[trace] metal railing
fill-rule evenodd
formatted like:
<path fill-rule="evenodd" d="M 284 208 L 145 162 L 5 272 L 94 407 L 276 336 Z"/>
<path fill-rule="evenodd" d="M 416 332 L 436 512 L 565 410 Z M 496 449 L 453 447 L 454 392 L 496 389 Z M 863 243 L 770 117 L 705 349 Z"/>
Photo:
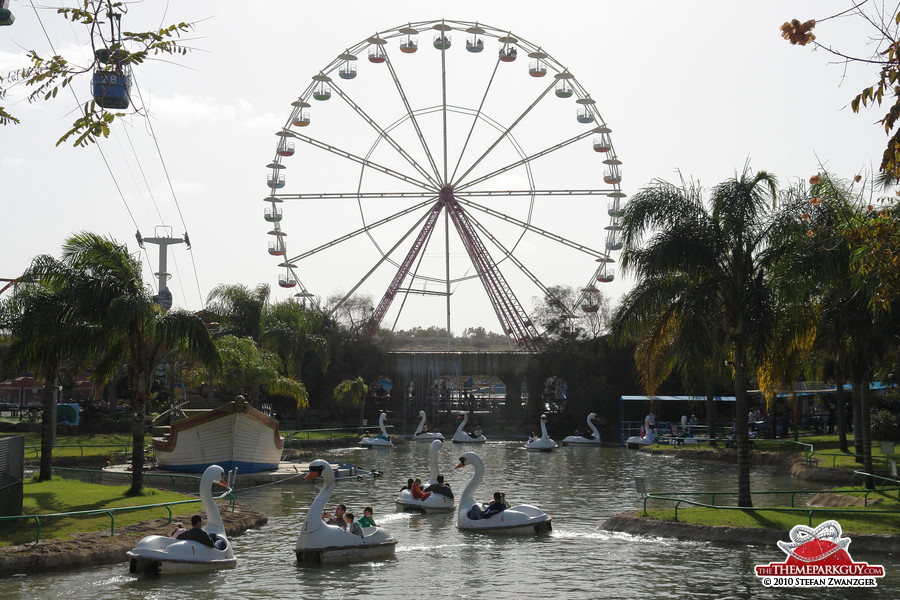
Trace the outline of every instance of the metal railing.
<path fill-rule="evenodd" d="M 900 501 L 900 487 L 887 488 L 883 486 L 877 490 L 779 490 L 752 492 L 750 496 L 769 495 L 790 495 L 790 506 L 745 507 L 716 505 L 716 496 L 736 496 L 739 492 L 721 491 L 709 492 L 701 491 L 679 492 L 655 492 L 643 494 L 643 515 L 648 516 L 647 506 L 648 500 L 655 500 L 674 503 L 674 520 L 678 522 L 678 510 L 684 504 L 694 507 L 709 508 L 720 510 L 736 510 L 746 512 L 793 512 L 807 514 L 810 527 L 814 514 L 823 513 L 884 514 L 900 514 L 900 510 L 870 509 L 853 507 L 795 508 L 795 499 L 798 494 L 819 494 L 823 493 L 844 494 L 863 494 L 864 507 L 868 507 L 868 502 L 870 494 L 878 494 L 886 496 L 888 492 L 896 492 Z M 706 496 L 710 498 L 708 504 L 686 498 L 682 496 Z M 875 475 L 870 476 L 885 480 L 895 484 L 897 481 Z M 854 475 L 868 476 L 869 474 L 857 471 Z"/>
<path fill-rule="evenodd" d="M 35 543 L 40 543 L 41 527 L 41 519 L 46 519 L 62 517 L 94 516 L 99 515 L 108 515 L 110 519 L 110 536 L 115 535 L 115 517 L 116 513 L 134 512 L 163 507 L 168 511 L 168 522 L 171 523 L 173 515 L 171 507 L 183 504 L 190 504 L 202 501 L 199 498 L 185 500 L 124 507 L 118 507 L 103 509 L 29 515 L 9 516 L 0 516 L 0 523 L 29 519 L 34 521 L 36 528 Z M 230 489 L 219 496 L 212 498 L 216 500 L 228 499 L 232 512 L 234 512 L 235 499 Z"/>

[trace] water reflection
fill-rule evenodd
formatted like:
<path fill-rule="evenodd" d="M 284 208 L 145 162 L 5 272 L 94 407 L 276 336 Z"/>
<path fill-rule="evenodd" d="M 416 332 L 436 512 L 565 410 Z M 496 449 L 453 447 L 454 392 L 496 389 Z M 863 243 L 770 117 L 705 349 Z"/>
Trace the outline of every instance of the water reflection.
<path fill-rule="evenodd" d="M 296 565 L 293 548 L 307 509 L 320 488 L 298 480 L 294 483 L 242 491 L 238 498 L 269 515 L 267 526 L 234 539 L 238 565 L 234 570 L 189 577 L 137 578 L 127 574 L 127 563 L 71 572 L 42 574 L 0 580 L 0 598 L 142 599 L 269 598 L 397 598 L 420 592 L 439 598 L 475 595 L 497 599 L 531 597 L 633 598 L 650 594 L 655 598 L 844 598 L 848 597 L 893 598 L 900 596 L 900 562 L 897 558 L 851 551 L 853 558 L 885 566 L 887 574 L 875 590 L 766 590 L 754 575 L 753 566 L 784 557 L 776 547 L 715 546 L 705 543 L 607 533 L 597 529 L 609 515 L 641 507 L 633 476 L 645 476 L 648 490 L 733 489 L 736 480 L 733 464 L 695 463 L 612 448 L 567 447 L 548 453 L 527 453 L 519 443 L 490 442 L 475 449 L 485 462 L 485 479 L 475 498 L 485 502 L 495 488 L 505 491 L 511 503 L 533 503 L 553 516 L 553 532 L 541 537 L 494 537 L 456 530 L 456 512 L 425 515 L 400 511 L 392 501 L 408 477 L 427 477 L 428 444 L 411 444 L 387 450 L 346 449 L 320 452 L 317 457 L 384 471 L 382 478 L 338 482 L 331 503 L 343 502 L 358 515 L 367 504 L 375 507 L 375 520 L 399 538 L 395 559 L 352 565 Z M 458 497 L 470 479 L 471 470 L 453 470 L 461 453 L 472 448 L 445 443 L 438 463 Z M 785 476 L 776 467 L 761 467 L 752 472 L 753 489 L 802 489 L 804 485 Z"/>

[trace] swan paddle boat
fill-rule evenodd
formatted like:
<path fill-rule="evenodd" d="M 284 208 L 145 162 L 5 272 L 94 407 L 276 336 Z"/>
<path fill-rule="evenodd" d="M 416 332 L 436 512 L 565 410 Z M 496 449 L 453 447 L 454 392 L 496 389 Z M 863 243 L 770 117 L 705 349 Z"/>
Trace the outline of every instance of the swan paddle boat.
<path fill-rule="evenodd" d="M 400 491 L 398 496 L 395 500 L 396 504 L 403 506 L 405 508 L 422 511 L 445 511 L 454 509 L 454 501 L 452 497 L 433 492 L 432 491 L 431 495 L 423 500 L 414 498 L 411 490 L 405 489 Z M 430 478 L 429 485 L 436 484 L 439 473 L 438 460 L 438 455 L 443 445 L 441 440 L 434 440 L 431 445 L 429 452 Z"/>
<path fill-rule="evenodd" d="M 444 436 L 439 432 L 427 432 L 422 430 L 425 428 L 426 415 L 425 411 L 421 410 L 419 412 L 420 421 L 411 441 L 420 441 L 443 440 Z"/>
<path fill-rule="evenodd" d="M 587 424 L 592 432 L 591 436 L 589 437 L 582 435 L 572 435 L 564 438 L 561 443 L 563 446 L 572 445 L 576 445 L 599 446 L 601 442 L 599 431 L 592 421 L 596 418 L 596 413 L 590 413 L 587 418 Z"/>
<path fill-rule="evenodd" d="M 465 488 L 459 501 L 457 513 L 457 526 L 460 530 L 484 532 L 493 534 L 516 535 L 532 534 L 552 530 L 551 517 L 537 507 L 530 505 L 516 505 L 486 518 L 472 519 L 469 515 L 474 506 L 480 513 L 481 505 L 474 500 L 474 493 L 481 483 L 484 475 L 484 465 L 479 456 L 471 452 L 466 452 L 460 458 L 460 463 L 454 468 L 462 468 L 468 466 L 474 466 L 475 474 Z"/>
<path fill-rule="evenodd" d="M 130 572 L 149 574 L 189 573 L 228 568 L 232 568 L 237 564 L 232 545 L 227 538 L 220 513 L 211 492 L 211 486 L 215 483 L 228 489 L 223 496 L 231 491 L 231 484 L 224 481 L 224 469 L 218 465 L 210 465 L 203 473 L 200 483 L 200 496 L 203 508 L 207 516 L 207 523 L 203 529 L 215 543 L 215 547 L 209 547 L 200 542 L 157 535 L 145 536 L 127 555 L 130 559 Z M 235 472 L 231 470 L 232 481 Z"/>
<path fill-rule="evenodd" d="M 542 414 L 540 419 L 541 437 L 527 441 L 525 446 L 527 450 L 538 451 L 549 451 L 557 448 L 557 443 L 549 437 L 546 427 L 547 418 L 546 414 Z"/>
<path fill-rule="evenodd" d="M 642 435 L 632 436 L 626 439 L 625 443 L 626 447 L 633 448 L 651 445 L 656 441 L 656 434 L 653 429 L 654 424 L 654 420 L 649 413 L 645 418 Z"/>
<path fill-rule="evenodd" d="M 468 420 L 467 412 L 464 411 L 457 417 L 460 422 L 457 429 L 452 438 L 453 443 L 483 443 L 487 441 L 483 435 L 477 435 L 470 434 L 464 431 L 464 428 Z"/>
<path fill-rule="evenodd" d="M 379 417 L 379 426 L 382 432 L 374 436 L 365 436 L 359 441 L 360 446 L 372 448 L 379 447 L 392 447 L 392 442 L 384 424 L 387 417 L 386 413 L 381 413 Z"/>
<path fill-rule="evenodd" d="M 323 485 L 310 507 L 295 546 L 297 562 L 344 562 L 367 561 L 394 556 L 397 540 L 381 527 L 362 527 L 363 536 L 351 533 L 335 525 L 326 524 L 321 518 L 323 510 L 330 499 L 335 486 L 335 477 L 331 465 L 325 460 L 317 459 L 309 463 L 309 474 L 304 478 L 308 480 L 322 477 Z"/>

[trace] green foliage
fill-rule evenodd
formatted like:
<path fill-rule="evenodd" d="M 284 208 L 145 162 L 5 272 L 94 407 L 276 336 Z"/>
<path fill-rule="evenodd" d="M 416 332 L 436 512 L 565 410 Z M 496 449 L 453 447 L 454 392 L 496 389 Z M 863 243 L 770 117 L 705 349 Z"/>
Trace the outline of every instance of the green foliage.
<path fill-rule="evenodd" d="M 880 409 L 872 412 L 870 417 L 871 421 L 872 439 L 882 441 L 900 441 L 900 419 L 890 411 L 885 409 Z"/>

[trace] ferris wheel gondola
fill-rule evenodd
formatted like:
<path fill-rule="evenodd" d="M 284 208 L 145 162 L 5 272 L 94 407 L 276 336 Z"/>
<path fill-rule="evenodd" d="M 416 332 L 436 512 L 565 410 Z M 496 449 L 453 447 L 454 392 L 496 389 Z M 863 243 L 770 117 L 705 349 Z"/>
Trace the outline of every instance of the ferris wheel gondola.
<path fill-rule="evenodd" d="M 364 331 L 371 335 L 393 307 L 398 308 L 395 323 L 410 296 L 443 296 L 447 304 L 447 331 L 450 327 L 451 298 L 466 281 L 479 280 L 495 315 L 515 348 L 537 349 L 540 335 L 515 293 L 510 277 L 530 282 L 547 296 L 553 293 L 524 251 L 539 242 L 550 248 L 541 259 L 558 250 L 600 261 L 590 281 L 611 281 L 611 252 L 621 247 L 622 175 L 608 127 L 594 101 L 574 75 L 544 49 L 508 31 L 473 22 L 435 20 L 411 23 L 380 32 L 349 47 L 316 74 L 295 101 L 279 136 L 274 162 L 269 164 L 267 221 L 280 233 L 288 222 L 304 227 L 302 239 L 318 238 L 299 254 L 287 254 L 285 239 L 278 235 L 268 250 L 290 264 L 278 280 L 292 281 L 312 297 L 298 275 L 311 271 L 306 265 L 336 248 L 368 239 L 374 249 L 368 269 L 346 281 L 351 286 L 338 305 L 352 297 L 378 270 L 394 272 Z M 309 179 L 332 172 L 333 182 L 344 181 L 349 169 L 359 169 L 354 189 L 327 191 L 313 189 Z M 311 203 L 344 207 L 335 221 L 290 220 L 293 213 L 312 215 Z M 287 188 L 283 170 L 291 156 L 301 155 L 302 188 Z M 596 172 L 597 153 L 605 158 L 602 184 L 573 185 L 571 181 Z M 473 57 L 463 64 L 451 40 L 454 31 L 467 36 L 464 55 Z M 350 217 L 347 201 L 355 203 L 361 224 L 349 230 L 337 226 Z M 431 30 L 434 52 L 418 53 L 417 35 Z M 367 56 L 371 64 L 364 73 L 348 70 L 357 56 Z M 496 58 L 477 66 L 490 42 L 498 43 Z M 300 200 L 301 206 L 278 213 L 275 202 Z M 524 75 L 513 63 L 521 51 L 530 58 Z M 436 78 L 427 83 L 427 62 L 437 60 Z M 575 238 L 595 238 L 607 236 L 599 248 Z M 464 72 L 459 85 L 452 84 L 454 67 Z M 527 82 L 552 74 L 550 85 Z M 559 217 L 562 206 L 573 206 L 569 219 Z M 581 298 L 572 309 L 597 304 Z M 353 136 L 340 132 L 355 119 Z M 574 98 L 576 119 L 564 107 Z M 381 106 L 391 98 L 396 99 L 393 112 Z M 317 162 L 335 164 L 341 172 L 318 166 Z M 545 164 L 552 165 L 538 178 L 534 172 Z"/>

